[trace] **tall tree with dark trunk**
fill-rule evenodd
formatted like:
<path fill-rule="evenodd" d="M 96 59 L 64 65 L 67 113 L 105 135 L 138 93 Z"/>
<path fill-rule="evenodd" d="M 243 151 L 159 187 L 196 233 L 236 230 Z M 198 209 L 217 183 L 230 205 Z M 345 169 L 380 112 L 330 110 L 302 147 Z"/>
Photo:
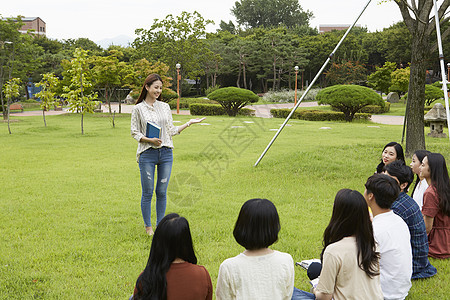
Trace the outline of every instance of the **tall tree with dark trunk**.
<path fill-rule="evenodd" d="M 406 138 L 406 152 L 409 156 L 416 150 L 421 149 L 425 149 L 424 122 L 425 85 L 427 61 L 436 48 L 435 40 L 432 36 L 435 32 L 435 25 L 434 14 L 432 13 L 434 2 L 433 0 L 394 0 L 400 9 L 403 19 L 411 35 L 411 55 L 410 78 L 408 93 L 407 108 L 406 119 L 407 117 Z M 447 11 L 450 5 L 450 0 L 444 0 L 438 9 L 439 20 L 441 24 L 449 22 L 450 16 Z M 442 33 L 442 40 L 446 40 L 450 33 L 450 27 Z M 435 60 L 439 59 L 436 55 Z"/>

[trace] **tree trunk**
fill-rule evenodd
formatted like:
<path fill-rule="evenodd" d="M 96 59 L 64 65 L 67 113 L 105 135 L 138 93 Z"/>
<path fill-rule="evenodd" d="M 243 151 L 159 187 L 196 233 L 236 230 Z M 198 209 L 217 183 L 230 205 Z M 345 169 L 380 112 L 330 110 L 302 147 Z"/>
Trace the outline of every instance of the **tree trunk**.
<path fill-rule="evenodd" d="M 246 74 L 246 66 L 244 61 L 243 64 L 243 79 L 244 89 L 247 89 Z"/>
<path fill-rule="evenodd" d="M 411 59 L 410 76 L 408 94 L 406 120 L 407 124 L 406 131 L 406 155 L 411 156 L 416 150 L 425 149 L 424 120 L 425 87 L 426 71 L 426 59 L 429 53 L 429 36 L 417 36 L 413 33 L 411 44 L 412 55 Z"/>
<path fill-rule="evenodd" d="M 10 125 L 10 102 L 11 101 L 7 100 L 7 121 L 9 134 L 11 134 Z"/>
<path fill-rule="evenodd" d="M 241 62 L 239 62 L 239 70 L 238 77 L 236 82 L 236 86 L 239 88 L 240 88 L 240 84 L 241 70 Z"/>
<path fill-rule="evenodd" d="M 46 127 L 46 123 L 45 114 L 45 109 L 43 109 L 43 118 L 45 127 Z"/>

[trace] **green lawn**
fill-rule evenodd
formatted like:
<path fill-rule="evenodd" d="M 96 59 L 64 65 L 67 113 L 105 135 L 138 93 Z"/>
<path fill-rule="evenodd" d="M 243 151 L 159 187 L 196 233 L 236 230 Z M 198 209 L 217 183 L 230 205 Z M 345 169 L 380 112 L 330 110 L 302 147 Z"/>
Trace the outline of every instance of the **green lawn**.
<path fill-rule="evenodd" d="M 48 127 L 43 126 L 42 117 L 12 117 L 12 135 L 8 134 L 7 123 L 0 123 L 0 299 L 126 299 L 132 292 L 135 280 L 146 264 L 151 241 L 145 234 L 140 209 L 140 183 L 138 166 L 135 160 L 136 143 L 130 136 L 130 115 L 116 116 L 116 128 L 111 127 L 111 119 L 103 115 L 85 116 L 85 135 L 80 135 L 80 115 L 47 116 Z M 371 128 L 369 123 L 312 122 L 292 120 L 280 135 L 258 167 L 252 167 L 274 134 L 283 119 L 209 117 L 204 121 L 211 125 L 194 125 L 175 138 L 174 162 L 167 211 L 180 213 L 189 220 L 199 262 L 209 270 L 215 287 L 220 262 L 244 250 L 232 238 L 232 229 L 241 205 L 250 198 L 261 197 L 273 200 L 279 212 L 282 226 L 278 242 L 271 248 L 290 253 L 295 261 L 320 257 L 322 234 L 329 220 L 335 194 L 341 187 L 363 191 L 366 178 L 372 175 L 379 160 L 382 147 L 388 142 L 401 140 L 402 127 L 383 125 Z M 408 299 L 445 299 L 450 293 L 450 260 L 432 260 L 439 272 L 434 278 L 414 282 Z M 426 138 L 428 150 L 442 153 L 450 161 L 449 139 Z M 295 287 L 309 289 L 306 272 L 297 266 Z M 176 121 L 186 122 L 189 116 L 173 116 Z"/>

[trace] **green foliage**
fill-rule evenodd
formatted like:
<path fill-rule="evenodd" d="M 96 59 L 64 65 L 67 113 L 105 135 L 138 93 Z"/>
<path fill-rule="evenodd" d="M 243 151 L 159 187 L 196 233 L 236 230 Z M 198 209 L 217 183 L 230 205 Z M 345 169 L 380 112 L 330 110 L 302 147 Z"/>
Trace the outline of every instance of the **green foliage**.
<path fill-rule="evenodd" d="M 313 15 L 311 11 L 304 11 L 297 0 L 239 0 L 241 1 L 236 1 L 234 6 L 231 10 L 232 14 L 236 17 L 238 24 L 247 27 L 277 27 L 281 25 L 288 27 L 294 27 L 298 25 L 308 25 Z"/>
<path fill-rule="evenodd" d="M 146 58 L 135 61 L 133 64 L 130 81 L 128 85 L 132 90 L 132 96 L 135 100 L 138 97 L 142 89 L 145 78 L 149 75 L 154 73 L 159 75 L 163 81 L 163 88 L 169 88 L 172 84 L 171 79 L 168 75 L 169 67 L 165 64 L 159 61 L 154 63 L 149 62 Z"/>
<path fill-rule="evenodd" d="M 191 104 L 218 104 L 216 101 L 207 99 L 205 98 L 181 98 L 180 101 L 180 109 L 189 109 Z M 174 99 L 169 102 L 170 109 L 176 109 L 177 105 L 177 99 Z"/>
<path fill-rule="evenodd" d="M 330 85 L 343 84 L 360 84 L 366 80 L 366 71 L 365 67 L 358 62 L 348 61 L 340 63 L 333 62 L 329 70 L 325 74 L 328 81 Z"/>
<path fill-rule="evenodd" d="M 222 87 L 219 85 L 214 85 L 216 86 L 211 86 L 205 89 L 204 93 L 206 94 L 204 95 L 207 95 L 219 89 L 220 88 Z"/>
<path fill-rule="evenodd" d="M 173 91 L 173 90 L 168 88 L 164 88 L 162 91 L 161 96 L 162 101 L 166 102 L 170 102 L 171 100 L 179 98 L 177 92 Z"/>
<path fill-rule="evenodd" d="M 329 87 L 322 90 L 318 93 L 316 98 L 319 104 L 329 104 L 334 108 L 344 113 L 346 121 L 351 122 L 358 111 L 365 106 L 370 105 L 375 105 L 384 106 L 384 102 L 379 94 L 369 88 L 355 85 L 337 85 Z"/>
<path fill-rule="evenodd" d="M 429 111 L 432 107 L 432 103 L 437 100 L 440 99 L 444 98 L 444 94 L 440 83 L 431 85 L 429 84 L 425 85 L 425 110 L 427 110 L 427 106 Z M 408 97 L 408 93 L 405 93 L 402 98 L 402 99 L 406 100 Z"/>
<path fill-rule="evenodd" d="M 284 90 L 280 91 L 270 91 L 264 94 L 262 98 L 263 101 L 269 103 L 293 103 L 295 100 L 295 91 L 293 90 Z M 315 100 L 317 93 L 321 90 L 318 88 L 311 88 L 308 93 L 303 100 L 304 101 L 315 101 Z M 297 100 L 299 100 L 302 96 L 305 91 L 297 90 Z"/>
<path fill-rule="evenodd" d="M 341 112 L 328 111 L 316 110 L 296 110 L 291 117 L 293 119 L 297 119 L 309 121 L 346 121 L 347 117 Z M 291 109 L 271 109 L 270 111 L 273 117 L 278 118 L 287 118 L 291 111 Z M 354 119 L 359 120 L 368 120 L 372 117 L 370 113 L 355 113 Z"/>
<path fill-rule="evenodd" d="M 189 107 L 191 115 L 210 116 L 212 116 L 227 115 L 227 111 L 220 105 L 214 104 L 209 104 L 193 103 L 189 105 Z M 238 115 L 253 116 L 254 114 L 254 110 L 247 108 L 241 108 L 238 113 Z"/>
<path fill-rule="evenodd" d="M 34 96 L 41 99 L 41 103 L 40 107 L 43 111 L 44 126 L 47 126 L 45 116 L 45 111 L 50 109 L 57 103 L 57 99 L 55 97 L 57 88 L 59 84 L 59 78 L 55 77 L 53 73 L 46 73 L 42 74 L 43 78 L 40 82 L 35 85 L 42 88 L 42 90 Z"/>
<path fill-rule="evenodd" d="M 390 111 L 390 107 L 391 103 L 387 102 L 384 102 L 384 106 L 374 105 L 368 105 L 360 109 L 359 112 L 363 113 L 376 114 L 382 114 L 386 113 Z"/>
<path fill-rule="evenodd" d="M 391 75 L 391 80 L 392 84 L 390 88 L 389 89 L 390 92 L 395 92 L 399 93 L 399 97 L 400 96 L 404 94 L 408 91 L 410 75 L 410 67 L 405 67 L 407 68 L 399 69 L 395 70 Z"/>
<path fill-rule="evenodd" d="M 224 88 L 221 88 L 207 95 L 209 99 L 217 101 L 225 110 L 229 116 L 236 116 L 240 109 L 249 103 L 253 103 L 258 102 L 259 98 L 256 94 L 249 90 L 233 87 L 228 87 Z"/>
<path fill-rule="evenodd" d="M 375 72 L 371 74 L 367 77 L 367 84 L 374 89 L 383 93 L 387 94 L 391 85 L 392 80 L 391 78 L 391 74 L 395 71 L 396 67 L 396 63 L 390 62 L 385 62 L 385 64 L 381 67 L 377 67 Z"/>
<path fill-rule="evenodd" d="M 91 69 L 89 69 L 89 64 L 87 51 L 77 47 L 74 52 L 74 57 L 66 66 L 66 76 L 70 82 L 70 85 L 63 87 L 64 92 L 62 96 L 67 99 L 69 106 L 69 111 L 76 112 L 81 112 L 81 133 L 84 134 L 83 120 L 85 112 L 92 113 L 99 102 L 94 100 L 98 98 L 98 94 L 92 91 L 92 86 L 93 88 Z"/>

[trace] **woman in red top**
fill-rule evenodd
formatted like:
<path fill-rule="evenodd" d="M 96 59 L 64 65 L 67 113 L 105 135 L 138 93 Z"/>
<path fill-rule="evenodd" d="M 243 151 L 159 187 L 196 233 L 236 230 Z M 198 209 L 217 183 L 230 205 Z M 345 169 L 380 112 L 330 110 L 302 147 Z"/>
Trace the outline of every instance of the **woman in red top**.
<path fill-rule="evenodd" d="M 424 194 L 422 212 L 424 219 L 429 242 L 429 256 L 436 258 L 450 258 L 450 182 L 444 157 L 438 153 L 431 153 L 424 158 L 420 169 L 420 176 L 426 179 L 429 186 Z"/>
<path fill-rule="evenodd" d="M 212 285 L 209 273 L 203 266 L 196 265 L 197 259 L 194 252 L 192 240 L 188 222 L 185 218 L 173 213 L 164 217 L 159 224 L 154 234 L 147 266 L 137 280 L 133 296 L 129 299 L 174 300 L 182 299 L 189 300 L 212 300 Z"/>

